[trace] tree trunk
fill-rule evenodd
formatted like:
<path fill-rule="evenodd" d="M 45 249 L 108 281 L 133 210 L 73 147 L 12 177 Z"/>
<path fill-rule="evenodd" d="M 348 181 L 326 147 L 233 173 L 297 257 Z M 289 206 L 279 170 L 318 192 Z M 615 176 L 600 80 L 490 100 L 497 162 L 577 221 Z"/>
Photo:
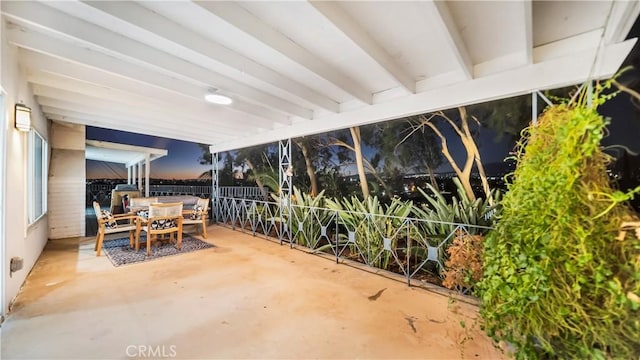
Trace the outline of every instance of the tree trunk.
<path fill-rule="evenodd" d="M 463 141 L 467 150 L 468 157 L 473 157 L 474 161 L 475 161 L 482 184 L 485 195 L 488 200 L 490 205 L 493 205 L 493 199 L 483 165 L 481 161 L 479 151 L 475 142 L 470 132 L 468 125 L 468 116 L 465 107 L 458 107 L 459 111 L 462 121 L 462 125 L 467 141 Z"/>
<path fill-rule="evenodd" d="M 306 143 L 303 141 L 294 141 L 300 148 L 305 161 L 306 170 L 308 177 L 309 175 L 311 190 L 311 196 L 315 196 L 319 193 L 317 180 L 314 167 L 313 166 L 312 160 L 309 154 L 309 150 Z"/>
<path fill-rule="evenodd" d="M 255 174 L 255 170 L 254 166 L 250 160 L 246 159 L 244 161 L 248 168 L 249 169 Z M 256 176 L 255 179 L 256 184 L 260 189 L 264 189 L 264 185 L 262 181 L 259 177 Z M 266 195 L 264 200 L 268 200 L 268 195 Z"/>
<path fill-rule="evenodd" d="M 437 128 L 434 124 L 428 121 L 422 123 L 431 128 L 441 140 L 441 150 L 443 155 L 449 162 L 460 181 L 468 198 L 473 202 L 476 198 L 470 183 L 470 175 L 474 158 L 468 156 L 463 169 L 460 169 L 450 153 L 447 144 L 446 138 Z M 451 120 L 441 115 L 449 121 L 461 138 L 464 145 L 465 139 L 463 135 Z"/>
<path fill-rule="evenodd" d="M 359 176 L 360 184 L 363 196 L 366 200 L 369 196 L 369 191 L 364 166 L 361 144 L 360 130 L 359 127 L 351 127 L 350 131 L 354 145 L 354 148 L 356 160 L 356 164 Z"/>
<path fill-rule="evenodd" d="M 432 186 L 436 189 L 438 189 L 438 185 L 435 177 L 435 173 L 433 168 L 427 164 L 423 164 L 426 168 L 430 178 L 430 182 Z"/>

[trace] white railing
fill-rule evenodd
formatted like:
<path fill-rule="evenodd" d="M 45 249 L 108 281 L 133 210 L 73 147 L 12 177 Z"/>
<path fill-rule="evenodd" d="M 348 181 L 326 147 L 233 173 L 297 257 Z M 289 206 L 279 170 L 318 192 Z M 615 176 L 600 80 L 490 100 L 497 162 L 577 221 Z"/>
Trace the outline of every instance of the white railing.
<path fill-rule="evenodd" d="M 186 195 L 190 195 L 197 196 L 203 198 L 209 198 L 211 194 L 212 186 L 210 185 L 206 186 L 196 185 L 150 185 L 149 190 L 150 196 L 169 196 Z"/>
<path fill-rule="evenodd" d="M 247 187 L 225 186 L 219 186 L 219 196 L 222 197 L 242 199 L 247 199 L 264 200 L 268 199 L 268 189 L 259 187 Z"/>
<path fill-rule="evenodd" d="M 150 196 L 169 196 L 190 195 L 197 196 L 201 198 L 211 198 L 212 186 L 210 185 L 150 185 L 149 190 Z M 117 184 L 86 184 L 86 196 L 87 206 L 91 204 L 94 201 L 98 201 L 101 205 L 106 205 L 110 203 L 112 189 L 113 190 Z"/>

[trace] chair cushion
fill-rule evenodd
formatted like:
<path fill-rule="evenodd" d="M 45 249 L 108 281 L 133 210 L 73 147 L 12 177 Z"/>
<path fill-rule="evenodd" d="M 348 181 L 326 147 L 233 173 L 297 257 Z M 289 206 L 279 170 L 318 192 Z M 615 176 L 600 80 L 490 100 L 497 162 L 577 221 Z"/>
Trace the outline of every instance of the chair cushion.
<path fill-rule="evenodd" d="M 204 211 L 203 207 L 197 204 L 193 206 L 193 211 L 190 215 L 189 218 L 192 220 L 198 220 L 202 219 L 203 209 Z"/>
<path fill-rule="evenodd" d="M 151 230 L 159 230 L 168 229 L 172 228 L 177 227 L 177 222 L 173 219 L 163 219 L 161 220 L 156 220 L 151 222 L 150 227 Z"/>
<path fill-rule="evenodd" d="M 147 209 L 145 210 L 141 210 L 137 211 L 136 215 L 146 220 L 149 216 L 149 210 Z"/>
<path fill-rule="evenodd" d="M 100 214 L 101 218 L 104 222 L 105 226 L 105 228 L 109 229 L 113 229 L 118 227 L 118 225 L 111 212 L 107 210 L 101 210 Z"/>

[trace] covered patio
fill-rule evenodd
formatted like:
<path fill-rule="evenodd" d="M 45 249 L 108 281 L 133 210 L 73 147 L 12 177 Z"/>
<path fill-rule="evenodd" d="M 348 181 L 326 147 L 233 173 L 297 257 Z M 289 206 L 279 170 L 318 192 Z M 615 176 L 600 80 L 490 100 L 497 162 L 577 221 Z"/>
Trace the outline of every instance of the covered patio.
<path fill-rule="evenodd" d="M 106 256 L 96 258 L 93 249 L 93 238 L 72 238 L 49 242 L 16 301 L 8 321 L 2 327 L 2 358 L 107 358 L 146 357 L 152 350 L 155 357 L 198 358 L 326 358 L 448 359 L 465 358 L 497 359 L 503 357 L 474 324 L 475 306 L 427 290 L 407 287 L 404 283 L 342 264 L 218 226 L 210 226 L 208 231 L 215 248 L 114 269 Z"/>
<path fill-rule="evenodd" d="M 532 119 L 537 115 L 540 91 L 609 78 L 617 72 L 638 40 L 627 36 L 640 14 L 640 1 L 409 1 L 317 2 L 9 1 L 1 1 L 0 154 L 0 318 L 3 358 L 122 358 L 126 357 L 259 358 L 497 358 L 501 356 L 475 324 L 476 306 L 371 273 L 219 226 L 210 226 L 208 238 L 216 248 L 114 270 L 107 257 L 95 257 L 92 238 L 84 238 L 86 126 L 90 126 L 206 144 L 213 155 L 211 194 L 218 201 L 218 154 L 273 142 L 281 148 L 278 168 L 282 203 L 290 203 L 293 186 L 290 174 L 292 139 L 515 96 L 530 96 Z M 280 223 L 279 240 L 290 240 L 295 229 Z M 246 211 L 227 210 L 228 218 L 241 223 Z M 30 113 L 30 122 L 16 112 Z M 221 215 L 220 207 L 210 213 Z"/>

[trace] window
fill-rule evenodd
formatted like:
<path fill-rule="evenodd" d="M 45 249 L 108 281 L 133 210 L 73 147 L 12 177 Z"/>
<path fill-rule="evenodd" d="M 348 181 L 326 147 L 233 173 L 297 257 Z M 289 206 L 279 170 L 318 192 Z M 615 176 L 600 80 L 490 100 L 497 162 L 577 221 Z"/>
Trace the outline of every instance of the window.
<path fill-rule="evenodd" d="M 48 160 L 48 144 L 34 129 L 29 134 L 29 145 L 28 180 L 29 215 L 28 213 L 29 224 L 33 224 L 47 212 L 47 194 Z"/>

